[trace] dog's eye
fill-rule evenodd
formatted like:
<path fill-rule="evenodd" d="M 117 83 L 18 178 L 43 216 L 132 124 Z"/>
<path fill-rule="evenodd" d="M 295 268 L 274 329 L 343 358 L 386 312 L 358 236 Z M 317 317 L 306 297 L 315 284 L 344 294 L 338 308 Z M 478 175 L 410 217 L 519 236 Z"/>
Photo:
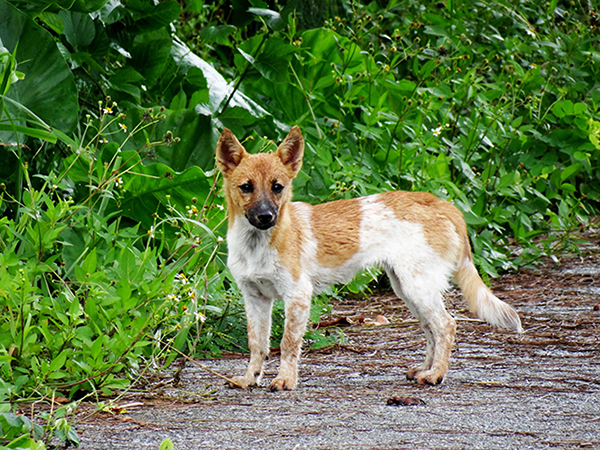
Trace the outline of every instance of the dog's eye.
<path fill-rule="evenodd" d="M 241 185 L 240 184 L 239 189 L 244 193 L 252 193 L 254 189 L 252 183 L 245 183 Z"/>
<path fill-rule="evenodd" d="M 277 182 L 273 182 L 272 189 L 273 192 L 277 194 L 282 192 L 284 188 L 285 187 Z"/>

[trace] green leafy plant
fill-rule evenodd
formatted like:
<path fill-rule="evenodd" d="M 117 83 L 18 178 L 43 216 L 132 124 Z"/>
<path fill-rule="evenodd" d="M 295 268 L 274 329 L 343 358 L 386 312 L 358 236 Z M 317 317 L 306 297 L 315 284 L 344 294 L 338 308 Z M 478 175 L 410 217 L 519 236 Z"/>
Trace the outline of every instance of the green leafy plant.
<path fill-rule="evenodd" d="M 185 348 L 190 337 L 193 349 L 215 345 L 200 332 L 208 315 L 222 320 L 223 310 L 211 304 L 209 298 L 222 284 L 219 242 L 210 225 L 219 227 L 225 217 L 222 208 L 213 207 L 207 199 L 199 211 L 194 196 L 186 213 L 179 213 L 177 205 L 188 193 L 181 193 L 177 177 L 173 175 L 164 208 L 147 215 L 152 223 L 144 233 L 121 217 L 116 217 L 116 209 L 123 203 L 131 202 L 139 192 L 145 192 L 144 183 L 152 174 L 152 165 L 143 166 L 138 152 L 124 151 L 101 136 L 123 117 L 103 114 L 97 126 L 89 119 L 83 136 L 91 143 L 73 150 L 60 173 L 44 176 L 41 189 L 34 188 L 27 163 L 23 164 L 26 185 L 21 202 L 9 196 L 4 200 L 17 204 L 20 215 L 17 220 L 0 218 L 0 309 L 4 318 L 0 341 L 2 381 L 0 395 L 6 399 L 24 394 L 45 395 L 48 389 L 57 389 L 70 395 L 102 389 L 106 393 L 115 388 L 123 388 L 129 382 L 119 374 L 131 370 L 136 371 L 145 358 L 164 359 L 160 339 L 167 340 L 177 348 Z M 129 133 L 143 132 L 145 121 Z M 162 237 L 160 246 L 153 246 L 157 236 Z M 152 117 L 148 126 L 160 117 Z M 195 338 L 189 334 L 196 329 Z"/>
<path fill-rule="evenodd" d="M 14 449 L 22 448 L 34 450 L 44 450 L 47 448 L 41 440 L 43 433 L 43 428 L 39 425 L 33 423 L 25 416 L 18 415 L 11 412 L 0 412 L 0 443 L 3 448 Z"/>

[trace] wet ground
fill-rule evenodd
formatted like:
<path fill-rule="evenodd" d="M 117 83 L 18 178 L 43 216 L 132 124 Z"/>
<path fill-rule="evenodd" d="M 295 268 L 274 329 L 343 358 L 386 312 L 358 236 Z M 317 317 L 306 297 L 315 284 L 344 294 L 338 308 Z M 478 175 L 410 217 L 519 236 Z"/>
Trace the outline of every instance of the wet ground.
<path fill-rule="evenodd" d="M 527 270 L 493 280 L 494 293 L 518 309 L 526 332 L 522 335 L 504 333 L 470 317 L 457 293 L 448 294 L 448 307 L 458 322 L 457 340 L 446 379 L 441 386 L 424 387 L 405 381 L 406 370 L 423 359 L 425 344 L 422 333 L 402 303 L 392 295 L 378 295 L 368 301 L 357 300 L 335 304 L 331 318 L 344 318 L 355 324 L 341 328 L 348 343 L 307 353 L 302 360 L 299 387 L 295 392 L 272 393 L 263 388 L 246 391 L 228 389 L 218 377 L 189 363 L 181 373 L 180 386 L 172 389 L 167 382 L 154 392 L 140 393 L 119 400 L 119 405 L 130 404 L 119 414 L 93 413 L 92 406 L 81 406 L 77 427 L 83 449 L 157 449 L 164 438 L 171 438 L 176 450 L 191 449 L 556 449 L 600 448 L 600 259 L 597 234 L 590 245 L 581 246 L 581 256 L 563 256 L 557 264 L 551 261 L 535 270 Z M 200 361 L 212 370 L 227 376 L 244 373 L 248 355 L 229 355 L 224 359 Z M 275 356 L 267 365 L 265 382 L 275 376 L 279 359 Z M 379 315 L 386 317 L 389 325 L 364 325 Z"/>

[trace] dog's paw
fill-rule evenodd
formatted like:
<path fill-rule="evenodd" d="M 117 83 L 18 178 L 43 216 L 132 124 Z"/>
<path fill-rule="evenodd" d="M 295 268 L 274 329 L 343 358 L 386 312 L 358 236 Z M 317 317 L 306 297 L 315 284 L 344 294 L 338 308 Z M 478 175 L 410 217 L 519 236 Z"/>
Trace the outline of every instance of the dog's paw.
<path fill-rule="evenodd" d="M 230 388 L 244 389 L 245 390 L 255 386 L 257 386 L 257 382 L 255 378 L 251 379 L 245 376 L 243 377 L 238 376 L 231 378 L 231 382 L 227 382 L 227 386 Z"/>
<path fill-rule="evenodd" d="M 429 369 L 430 370 L 424 370 L 420 367 L 416 367 L 409 370 L 407 374 L 407 379 L 423 385 L 436 385 L 442 383 L 445 374 L 438 371 Z"/>
<path fill-rule="evenodd" d="M 418 374 L 428 371 L 431 367 L 425 367 L 422 365 L 418 365 L 420 366 L 413 367 L 409 369 L 406 376 L 408 380 L 412 381 L 416 381 L 416 378 Z"/>
<path fill-rule="evenodd" d="M 298 381 L 295 379 L 278 376 L 270 383 L 269 390 L 273 392 L 278 391 L 290 390 L 294 390 Z"/>

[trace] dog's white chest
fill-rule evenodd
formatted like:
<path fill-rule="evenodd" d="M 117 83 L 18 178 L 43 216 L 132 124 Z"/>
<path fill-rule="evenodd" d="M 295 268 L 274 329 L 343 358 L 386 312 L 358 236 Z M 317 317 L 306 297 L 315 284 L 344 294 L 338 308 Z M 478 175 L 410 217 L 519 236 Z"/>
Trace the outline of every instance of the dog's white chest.
<path fill-rule="evenodd" d="M 238 283 L 251 283 L 265 295 L 272 298 L 278 297 L 280 293 L 278 287 L 287 272 L 280 263 L 277 251 L 269 246 L 271 235 L 270 231 L 261 231 L 256 229 L 243 218 L 238 218 L 234 223 L 227 236 L 229 250 L 228 259 L 228 266 L 232 274 Z"/>

